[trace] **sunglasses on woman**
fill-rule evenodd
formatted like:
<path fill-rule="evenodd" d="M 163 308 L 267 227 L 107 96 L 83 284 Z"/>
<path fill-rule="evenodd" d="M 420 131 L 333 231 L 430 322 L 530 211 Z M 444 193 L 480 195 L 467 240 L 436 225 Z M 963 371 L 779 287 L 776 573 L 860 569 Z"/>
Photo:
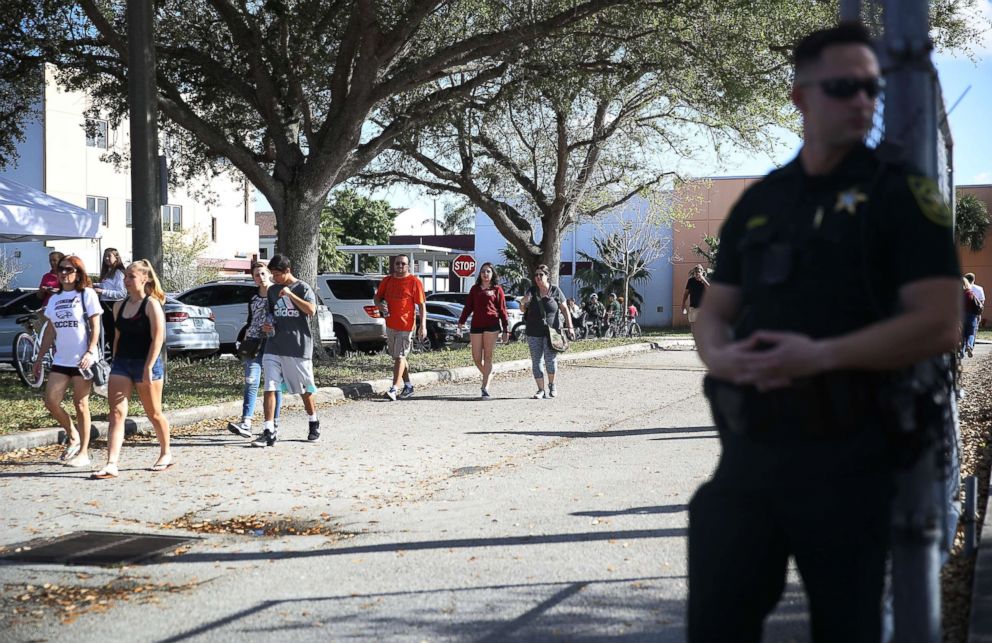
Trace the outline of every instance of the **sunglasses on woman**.
<path fill-rule="evenodd" d="M 60 266 L 58 270 L 62 274 L 70 274 L 76 272 L 76 268 L 71 266 Z"/>

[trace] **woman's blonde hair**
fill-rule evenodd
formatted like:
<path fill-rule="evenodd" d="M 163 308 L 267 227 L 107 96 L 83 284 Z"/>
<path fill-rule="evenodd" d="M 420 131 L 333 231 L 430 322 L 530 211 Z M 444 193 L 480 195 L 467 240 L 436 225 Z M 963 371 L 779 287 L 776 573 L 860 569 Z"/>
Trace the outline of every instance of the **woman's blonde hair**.
<path fill-rule="evenodd" d="M 147 276 L 148 280 L 145 285 L 145 294 L 159 300 L 160 303 L 164 303 L 166 297 L 157 274 L 151 263 L 146 259 L 141 259 L 131 263 L 128 267 L 128 269 L 134 268 L 141 271 Z"/>

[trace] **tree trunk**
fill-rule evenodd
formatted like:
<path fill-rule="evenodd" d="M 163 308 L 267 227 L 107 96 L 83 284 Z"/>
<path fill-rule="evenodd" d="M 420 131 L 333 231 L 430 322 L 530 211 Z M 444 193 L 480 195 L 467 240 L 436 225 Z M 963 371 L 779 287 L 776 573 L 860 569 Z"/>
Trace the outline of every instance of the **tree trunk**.
<path fill-rule="evenodd" d="M 273 204 L 277 228 L 277 240 L 276 251 L 290 258 L 293 275 L 316 290 L 317 264 L 319 245 L 320 212 L 326 200 L 326 194 L 317 194 L 299 185 L 287 186 L 284 199 L 281 205 Z M 311 320 L 311 330 L 314 341 L 314 351 L 313 356 L 315 360 L 325 360 L 331 357 L 321 346 L 318 316 L 314 315 Z"/>
<path fill-rule="evenodd" d="M 561 235 L 556 222 L 551 225 L 547 226 L 541 244 L 542 252 L 538 261 L 548 266 L 549 272 L 549 284 L 558 285 L 560 273 L 561 243 Z"/>

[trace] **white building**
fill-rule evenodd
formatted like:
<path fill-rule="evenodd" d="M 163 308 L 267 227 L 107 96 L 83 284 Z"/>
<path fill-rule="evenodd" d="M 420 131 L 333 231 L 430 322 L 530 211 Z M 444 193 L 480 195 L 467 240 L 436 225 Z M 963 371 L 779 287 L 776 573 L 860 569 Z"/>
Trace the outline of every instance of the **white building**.
<path fill-rule="evenodd" d="M 55 68 L 47 67 L 44 93 L 40 101 L 39 118 L 27 126 L 25 139 L 19 144 L 16 165 L 0 171 L 1 175 L 46 192 L 54 197 L 103 213 L 104 225 L 102 239 L 0 244 L 0 249 L 18 258 L 22 271 L 12 286 L 37 286 L 42 274 L 49 270 L 47 256 L 52 249 L 80 256 L 91 273 L 99 273 L 103 248 L 116 247 L 126 263 L 137 258 L 132 256 L 130 173 L 101 158 L 111 152 L 126 153 L 129 148 L 129 124 L 126 119 L 117 130 L 110 127 L 107 120 L 94 120 L 92 134 L 87 134 L 84 114 L 89 105 L 86 94 L 65 91 L 54 82 Z M 212 179 L 204 192 L 212 196 L 209 203 L 194 198 L 187 191 L 170 187 L 168 204 L 163 206 L 163 226 L 166 231 L 188 230 L 209 239 L 209 246 L 201 259 L 228 271 L 246 271 L 258 247 L 258 229 L 254 221 L 253 191 L 239 175 Z"/>
<path fill-rule="evenodd" d="M 671 307 L 673 274 L 672 269 L 672 245 L 669 241 L 661 257 L 649 264 L 650 279 L 633 285 L 644 298 L 640 320 L 641 326 L 671 326 L 673 320 Z M 585 222 L 572 227 L 563 234 L 559 286 L 567 297 L 577 298 L 581 284 L 572 278 L 576 270 L 591 266 L 578 253 L 583 252 L 594 258 L 597 254 L 593 240 L 603 233 L 594 222 Z M 500 251 L 508 245 L 489 217 L 482 210 L 477 210 L 475 228 L 475 258 L 478 266 L 487 261 L 497 265 L 505 262 Z M 628 202 L 620 216 L 634 218 L 639 216 L 648 205 L 645 200 L 635 197 Z M 672 239 L 672 226 L 661 226 L 658 231 L 660 237 Z M 606 223 L 607 230 L 611 227 Z"/>

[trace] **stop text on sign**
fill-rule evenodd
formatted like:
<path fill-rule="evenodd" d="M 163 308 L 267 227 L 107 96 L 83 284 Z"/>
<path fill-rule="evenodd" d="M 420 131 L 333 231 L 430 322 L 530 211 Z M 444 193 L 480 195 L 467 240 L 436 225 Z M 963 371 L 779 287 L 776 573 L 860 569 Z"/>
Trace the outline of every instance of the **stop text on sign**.
<path fill-rule="evenodd" d="M 460 277 L 468 277 L 474 274 L 476 266 L 476 261 L 471 255 L 459 255 L 452 263 L 452 269 L 455 274 Z"/>

